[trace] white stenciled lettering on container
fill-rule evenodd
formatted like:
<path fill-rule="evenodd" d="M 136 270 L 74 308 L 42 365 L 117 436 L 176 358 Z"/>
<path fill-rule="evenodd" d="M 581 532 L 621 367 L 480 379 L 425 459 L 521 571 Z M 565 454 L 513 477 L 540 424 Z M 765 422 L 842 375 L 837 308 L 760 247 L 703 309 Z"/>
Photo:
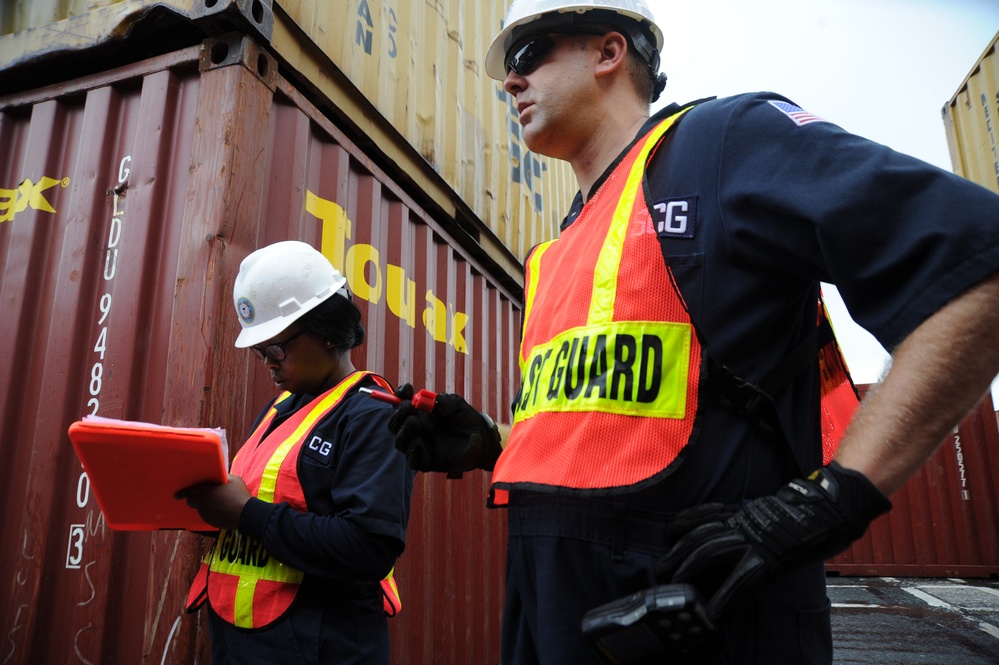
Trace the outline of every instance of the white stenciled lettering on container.
<path fill-rule="evenodd" d="M 961 497 L 963 501 L 970 501 L 970 490 L 968 486 L 968 481 L 959 427 L 954 427 L 954 442 L 956 462 L 959 476 Z"/>
<path fill-rule="evenodd" d="M 387 6 L 383 8 L 383 21 L 376 27 L 376 19 L 367 0 L 362 0 L 358 5 L 355 29 L 354 43 L 362 48 L 365 54 L 372 55 L 374 50 L 376 29 L 382 34 L 385 40 L 385 52 L 391 58 L 395 58 L 398 53 L 398 46 L 395 35 L 398 31 L 398 20 L 394 8 Z"/>
<path fill-rule="evenodd" d="M 117 273 L 117 263 L 125 218 L 124 197 L 130 172 L 131 156 L 125 156 L 119 163 L 116 186 L 109 191 L 112 201 L 112 208 L 100 274 L 101 294 L 97 301 L 97 322 L 93 340 L 94 361 L 85 380 L 89 397 L 86 406 L 89 415 L 97 415 L 100 408 L 100 399 L 104 385 L 105 363 L 110 333 L 109 319 L 113 302 L 112 293 L 113 282 Z M 65 568 L 79 569 L 83 561 L 83 549 L 87 536 L 103 530 L 103 516 L 101 516 L 96 527 L 87 528 L 87 524 L 70 524 Z M 88 506 L 91 493 L 89 479 L 85 471 L 81 471 L 76 484 L 75 498 L 77 506 L 82 509 Z M 87 523 L 93 519 L 88 516 Z"/>

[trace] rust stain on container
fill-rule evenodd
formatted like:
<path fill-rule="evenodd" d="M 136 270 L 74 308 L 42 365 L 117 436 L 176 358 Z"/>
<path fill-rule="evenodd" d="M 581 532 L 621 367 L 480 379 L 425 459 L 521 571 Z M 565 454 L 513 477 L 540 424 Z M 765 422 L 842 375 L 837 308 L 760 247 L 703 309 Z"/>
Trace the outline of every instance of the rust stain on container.
<path fill-rule="evenodd" d="M 942 113 L 954 172 L 999 193 L 999 52 L 999 34 L 998 32 L 951 99 L 942 109 Z"/>
<path fill-rule="evenodd" d="M 239 326 L 231 306 L 231 284 L 242 258 L 259 246 L 289 238 L 311 242 L 345 273 L 364 314 L 369 337 L 353 358 L 355 365 L 380 372 L 392 381 L 466 393 L 473 403 L 503 421 L 511 404 L 521 305 L 506 276 L 446 231 L 447 224 L 426 210 L 278 72 L 274 58 L 250 39 L 238 35 L 51 87 L 0 97 L 0 139 L 6 147 L 0 166 L 0 331 L 7 342 L 0 351 L 0 416 L 6 439 L 0 451 L 2 517 L 0 551 L 0 663 L 208 663 L 204 619 L 183 613 L 183 600 L 203 550 L 202 537 L 184 533 L 113 533 L 106 528 L 65 432 L 71 422 L 88 413 L 174 425 L 224 427 L 234 448 L 274 389 L 260 363 L 231 345 Z M 489 478 L 477 471 L 458 481 L 418 477 L 408 547 L 396 570 L 405 608 L 390 624 L 394 663 L 498 663 L 506 515 L 484 509 Z"/>
<path fill-rule="evenodd" d="M 920 470 L 892 497 L 893 509 L 873 522 L 865 535 L 844 552 L 827 562 L 827 571 L 833 574 L 863 576 L 954 577 L 987 577 L 999 575 L 999 431 L 991 397 L 987 396 L 961 423 Z"/>

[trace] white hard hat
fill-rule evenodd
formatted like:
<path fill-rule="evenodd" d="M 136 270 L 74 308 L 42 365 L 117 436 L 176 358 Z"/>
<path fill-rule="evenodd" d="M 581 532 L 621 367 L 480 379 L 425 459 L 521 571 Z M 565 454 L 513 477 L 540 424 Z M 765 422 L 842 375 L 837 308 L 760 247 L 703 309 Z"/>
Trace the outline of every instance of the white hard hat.
<path fill-rule="evenodd" d="M 502 29 L 495 38 L 487 51 L 485 59 L 485 71 L 492 79 L 503 80 L 506 76 L 505 58 L 508 52 L 520 36 L 529 32 L 542 32 L 546 29 L 570 26 L 576 23 L 594 23 L 593 17 L 584 16 L 587 12 L 602 10 L 630 19 L 647 28 L 655 44 L 634 44 L 647 63 L 658 70 L 659 55 L 663 46 L 663 34 L 645 0 L 539 0 L 513 0 Z"/>
<path fill-rule="evenodd" d="M 254 251 L 243 260 L 234 283 L 233 300 L 242 329 L 234 344 L 239 349 L 259 344 L 279 334 L 295 321 L 343 288 L 347 281 L 332 265 L 326 257 L 307 243 L 296 241 L 281 241 Z"/>

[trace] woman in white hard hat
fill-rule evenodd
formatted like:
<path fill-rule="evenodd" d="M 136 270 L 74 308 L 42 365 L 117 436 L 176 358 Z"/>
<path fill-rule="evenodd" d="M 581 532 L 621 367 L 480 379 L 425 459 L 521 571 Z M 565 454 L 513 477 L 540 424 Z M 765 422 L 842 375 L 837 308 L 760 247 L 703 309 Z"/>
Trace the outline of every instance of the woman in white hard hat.
<path fill-rule="evenodd" d="M 334 663 L 389 663 L 387 616 L 401 607 L 391 572 L 404 546 L 414 476 L 384 425 L 391 408 L 358 389 L 392 390 L 388 382 L 375 374 L 354 369 L 349 352 L 365 340 L 360 314 L 345 286 L 346 281 L 322 254 L 304 242 L 286 241 L 267 246 L 246 256 L 235 281 L 233 299 L 242 329 L 234 345 L 251 350 L 265 365 L 281 393 L 261 412 L 247 441 L 235 456 L 228 484 L 193 488 L 177 494 L 220 532 L 196 578 L 188 600 L 191 612 L 208 602 L 213 664 Z"/>

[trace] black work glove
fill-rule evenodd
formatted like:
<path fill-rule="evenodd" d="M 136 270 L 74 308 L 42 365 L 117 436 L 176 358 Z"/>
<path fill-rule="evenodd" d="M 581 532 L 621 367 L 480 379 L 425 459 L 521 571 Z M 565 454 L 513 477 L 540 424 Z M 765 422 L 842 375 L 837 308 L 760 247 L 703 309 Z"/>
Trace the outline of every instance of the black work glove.
<path fill-rule="evenodd" d="M 872 520 L 891 509 L 891 503 L 864 475 L 832 462 L 804 479 L 794 480 L 779 490 L 776 495 L 758 498 L 741 507 L 712 504 L 696 507 L 678 514 L 673 530 L 690 529 L 656 565 L 658 578 L 675 583 L 691 583 L 708 598 L 707 614 L 713 621 L 719 617 L 734 596 L 775 573 L 808 562 L 822 561 L 844 550 L 864 533 Z"/>
<path fill-rule="evenodd" d="M 416 409 L 412 403 L 414 388 L 409 384 L 403 384 L 394 393 L 402 400 L 395 408 L 388 422 L 389 430 L 396 436 L 395 447 L 405 454 L 410 466 L 418 471 L 442 471 L 454 473 L 477 469 L 492 470 L 502 450 L 500 434 L 494 422 L 485 414 L 478 411 L 457 394 L 438 393 L 431 413 Z"/>

